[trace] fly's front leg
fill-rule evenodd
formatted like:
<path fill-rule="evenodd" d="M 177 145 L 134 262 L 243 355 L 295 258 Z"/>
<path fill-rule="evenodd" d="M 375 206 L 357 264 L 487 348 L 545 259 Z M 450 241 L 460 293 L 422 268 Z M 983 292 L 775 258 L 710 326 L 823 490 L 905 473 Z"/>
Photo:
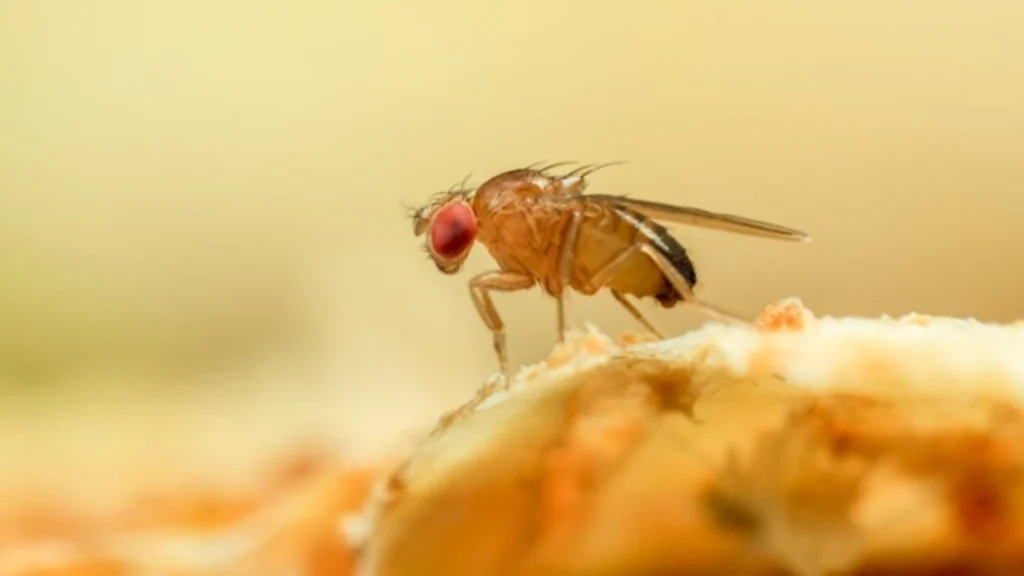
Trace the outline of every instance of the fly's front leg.
<path fill-rule="evenodd" d="M 491 291 L 511 292 L 528 289 L 534 285 L 535 281 L 533 277 L 521 273 L 502 271 L 493 271 L 480 274 L 472 278 L 469 282 L 471 296 L 476 309 L 493 336 L 493 345 L 498 358 L 500 371 L 508 382 L 509 376 L 504 326 L 503 322 L 496 310 L 490 295 Z"/>
<path fill-rule="evenodd" d="M 732 313 L 697 299 L 689 285 L 681 275 L 671 264 L 665 256 L 648 244 L 639 245 L 640 250 L 650 257 L 683 297 L 685 302 L 698 308 L 708 315 L 736 324 L 749 325 L 750 322 Z"/>

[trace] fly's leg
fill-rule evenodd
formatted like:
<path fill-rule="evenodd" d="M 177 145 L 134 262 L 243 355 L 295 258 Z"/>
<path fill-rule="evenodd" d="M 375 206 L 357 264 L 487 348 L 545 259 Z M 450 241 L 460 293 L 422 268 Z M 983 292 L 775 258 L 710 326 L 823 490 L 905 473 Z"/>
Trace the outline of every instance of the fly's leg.
<path fill-rule="evenodd" d="M 573 266 L 573 257 L 577 244 L 579 230 L 583 215 L 582 210 L 578 209 L 573 210 L 563 236 L 558 262 L 559 291 L 557 295 L 557 325 L 559 341 L 564 343 L 566 330 L 565 307 L 566 289 L 570 286 Z"/>
<path fill-rule="evenodd" d="M 479 314 L 493 336 L 493 346 L 498 359 L 500 370 L 507 383 L 510 379 L 509 376 L 504 325 L 494 305 L 490 295 L 490 291 L 510 292 L 524 290 L 533 286 L 535 281 L 532 277 L 515 272 L 493 271 L 480 274 L 472 278 L 469 282 L 470 291 L 473 302 Z"/>
<path fill-rule="evenodd" d="M 590 277 L 589 284 L 593 290 L 603 286 L 621 270 L 622 266 L 632 258 L 640 254 L 639 245 L 633 244 L 618 254 L 606 263 Z M 613 297 L 639 322 L 648 330 L 660 339 L 664 339 L 664 334 L 649 321 L 636 306 L 627 299 L 625 295 L 616 290 L 611 290 Z"/>
<path fill-rule="evenodd" d="M 627 299 L 625 295 L 616 290 L 611 290 L 613 297 L 640 323 L 650 332 L 660 339 L 665 339 L 665 335 L 647 319 L 635 305 Z"/>
<path fill-rule="evenodd" d="M 683 297 L 685 302 L 698 308 L 710 316 L 733 323 L 749 325 L 749 322 L 732 313 L 697 299 L 689 285 L 681 275 L 671 264 L 666 257 L 651 246 L 643 243 L 638 249 L 651 258 Z"/>
<path fill-rule="evenodd" d="M 599 269 L 592 274 L 589 280 L 592 289 L 600 288 L 610 281 L 620 270 L 622 266 L 632 258 L 640 253 L 638 244 L 632 244 L 607 262 Z"/>
<path fill-rule="evenodd" d="M 565 341 L 566 323 L 565 319 L 566 315 L 565 291 L 556 298 L 557 314 L 557 330 L 560 343 Z"/>

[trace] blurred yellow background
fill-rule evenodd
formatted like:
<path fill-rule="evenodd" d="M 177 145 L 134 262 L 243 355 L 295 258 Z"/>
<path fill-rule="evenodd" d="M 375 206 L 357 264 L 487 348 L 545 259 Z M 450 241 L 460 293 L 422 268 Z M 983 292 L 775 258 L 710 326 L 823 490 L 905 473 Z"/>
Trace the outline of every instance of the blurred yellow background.
<path fill-rule="evenodd" d="M 471 182 L 539 160 L 629 161 L 595 174 L 591 189 L 698 206 L 773 221 L 811 232 L 814 244 L 795 245 L 674 227 L 698 264 L 705 299 L 749 316 L 776 299 L 797 295 L 818 314 L 901 314 L 912 311 L 1006 321 L 1024 316 L 1019 287 L 1024 272 L 1012 252 L 1024 239 L 1024 39 L 1024 2 L 964 0 L 584 2 L 342 1 L 98 2 L 7 0 L 0 5 L 0 354 L 2 478 L 35 487 L 68 480 L 67 466 L 76 465 L 75 486 L 93 492 L 130 477 L 155 478 L 178 467 L 243 470 L 250 457 L 326 435 L 354 454 L 380 450 L 470 395 L 496 365 L 489 336 L 468 298 L 466 280 L 492 263 L 479 248 L 460 277 L 444 277 L 423 256 L 404 208 L 473 174 Z M 533 291 L 497 297 L 515 364 L 541 360 L 555 340 L 554 303 Z M 570 300 L 573 323 L 592 321 L 609 333 L 639 328 L 608 296 Z M 660 311 L 645 303 L 654 321 L 675 333 L 704 320 L 687 309 Z"/>

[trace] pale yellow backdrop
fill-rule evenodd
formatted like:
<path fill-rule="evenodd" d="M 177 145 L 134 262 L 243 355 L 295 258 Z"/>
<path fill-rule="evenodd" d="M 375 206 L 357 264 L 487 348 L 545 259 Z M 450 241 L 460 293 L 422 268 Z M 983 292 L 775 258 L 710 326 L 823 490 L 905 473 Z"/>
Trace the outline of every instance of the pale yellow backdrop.
<path fill-rule="evenodd" d="M 900 314 L 913 311 L 1007 321 L 1024 316 L 1018 247 L 1024 239 L 1024 3 L 1010 0 L 717 1 L 401 1 L 181 2 L 4 0 L 0 7 L 0 367 L 5 387 L 2 450 L 9 477 L 29 471 L 32 483 L 72 462 L 100 480 L 141 462 L 153 473 L 184 454 L 224 464 L 240 436 L 271 446 L 329 432 L 350 449 L 375 450 L 470 394 L 495 365 L 489 337 L 467 297 L 466 279 L 491 264 L 479 249 L 461 277 L 444 277 L 424 258 L 403 208 L 472 174 L 476 183 L 495 172 L 541 160 L 630 161 L 594 175 L 592 189 L 734 212 L 806 229 L 815 243 L 799 246 L 674 227 L 699 264 L 704 298 L 747 315 L 781 297 L 799 296 L 819 314 Z M 538 361 L 554 343 L 554 304 L 536 292 L 498 297 L 515 363 Z M 608 296 L 572 300 L 572 317 L 614 332 L 636 327 Z M 655 321 L 675 333 L 702 319 L 687 310 L 659 311 L 647 304 Z"/>

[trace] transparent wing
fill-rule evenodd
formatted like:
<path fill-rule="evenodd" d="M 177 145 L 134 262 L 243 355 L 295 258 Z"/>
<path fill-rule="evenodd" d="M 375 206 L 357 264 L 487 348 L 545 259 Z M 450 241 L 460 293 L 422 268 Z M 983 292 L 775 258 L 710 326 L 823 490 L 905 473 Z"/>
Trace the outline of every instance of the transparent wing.
<path fill-rule="evenodd" d="M 734 215 L 711 212 L 699 208 L 685 207 L 616 195 L 588 194 L 579 196 L 580 200 L 607 204 L 629 208 L 652 219 L 678 223 L 742 234 L 783 240 L 807 242 L 811 239 L 809 235 L 801 231 L 771 223 Z"/>

